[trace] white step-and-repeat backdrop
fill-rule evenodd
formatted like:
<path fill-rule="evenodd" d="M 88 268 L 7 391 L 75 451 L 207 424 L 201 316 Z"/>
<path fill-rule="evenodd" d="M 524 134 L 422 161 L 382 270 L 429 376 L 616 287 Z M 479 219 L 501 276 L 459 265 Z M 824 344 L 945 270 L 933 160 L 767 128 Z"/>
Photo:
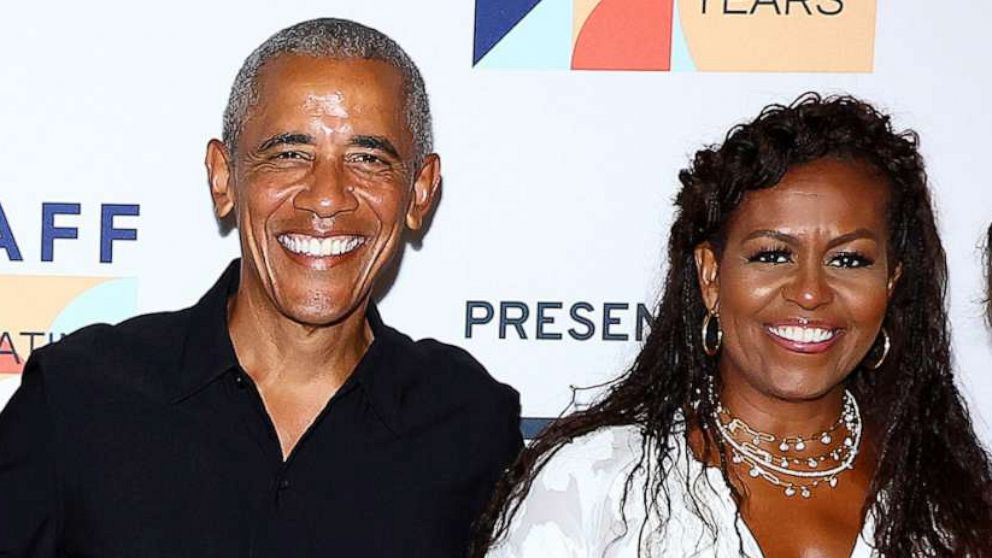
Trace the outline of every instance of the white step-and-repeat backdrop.
<path fill-rule="evenodd" d="M 274 31 L 298 21 L 324 15 L 351 18 L 378 28 L 395 38 L 421 66 L 432 98 L 438 150 L 443 158 L 445 191 L 423 244 L 405 248 L 396 281 L 380 302 L 386 321 L 416 337 L 433 337 L 467 347 L 498 378 L 520 390 L 526 417 L 556 416 L 571 398 L 570 385 L 599 384 L 623 370 L 637 350 L 646 314 L 657 298 L 677 172 L 700 145 L 719 141 L 730 125 L 752 117 L 769 102 L 787 102 L 806 90 L 859 94 L 894 114 L 898 125 L 920 131 L 952 271 L 950 297 L 956 366 L 982 438 L 992 443 L 992 336 L 982 321 L 981 237 L 992 218 L 992 190 L 987 166 L 992 120 L 988 33 L 992 4 L 978 0 L 678 0 L 425 0 L 138 2 L 91 0 L 7 3 L 0 19 L 0 376 L 0 406 L 15 388 L 30 351 L 92 321 L 118 321 L 134 314 L 190 306 L 238 252 L 235 234 L 223 235 L 213 217 L 202 163 L 206 141 L 220 133 L 221 115 L 234 75 L 246 55 Z"/>

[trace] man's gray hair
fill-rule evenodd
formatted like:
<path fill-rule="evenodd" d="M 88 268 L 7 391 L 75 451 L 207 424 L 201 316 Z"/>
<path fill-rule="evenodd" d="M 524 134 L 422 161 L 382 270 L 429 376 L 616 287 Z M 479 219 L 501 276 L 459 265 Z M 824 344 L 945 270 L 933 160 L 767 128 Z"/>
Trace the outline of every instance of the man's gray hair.
<path fill-rule="evenodd" d="M 280 31 L 261 44 L 245 61 L 234 80 L 223 120 L 223 141 L 229 151 L 233 154 L 250 109 L 258 100 L 258 77 L 265 63 L 282 54 L 292 54 L 324 58 L 377 60 L 391 65 L 401 73 L 404 83 L 405 107 L 407 125 L 415 144 L 415 162 L 419 167 L 426 155 L 432 152 L 433 142 L 430 109 L 424 82 L 417 66 L 397 43 L 379 31 L 349 20 L 330 18 L 321 18 L 302 22 Z"/>

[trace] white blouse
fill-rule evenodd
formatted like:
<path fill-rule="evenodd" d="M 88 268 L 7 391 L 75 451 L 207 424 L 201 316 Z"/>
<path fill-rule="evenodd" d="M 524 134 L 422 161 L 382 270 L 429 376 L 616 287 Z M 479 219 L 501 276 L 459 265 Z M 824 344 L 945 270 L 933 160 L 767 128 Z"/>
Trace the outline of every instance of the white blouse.
<path fill-rule="evenodd" d="M 546 558 L 573 557 L 638 558 L 638 541 L 640 537 L 641 556 L 656 558 L 711 557 L 739 557 L 741 547 L 748 558 L 762 557 L 762 553 L 754 537 L 738 514 L 729 489 L 718 469 L 706 466 L 704 476 L 699 475 L 703 464 L 688 454 L 683 436 L 673 435 L 671 473 L 663 480 L 670 495 L 671 510 L 667 525 L 659 532 L 659 519 L 654 512 L 643 530 L 646 506 L 643 500 L 644 473 L 636 474 L 625 504 L 626 529 L 620 511 L 620 503 L 626 479 L 641 455 L 642 434 L 637 426 L 604 428 L 576 439 L 561 448 L 538 474 L 510 525 L 507 535 L 486 554 L 492 558 Z M 872 522 L 869 514 L 852 554 L 852 558 L 872 557 Z M 693 510 L 694 504 L 689 495 L 690 489 L 700 503 L 699 510 L 718 529 L 714 534 Z M 667 514 L 663 501 L 658 505 Z"/>

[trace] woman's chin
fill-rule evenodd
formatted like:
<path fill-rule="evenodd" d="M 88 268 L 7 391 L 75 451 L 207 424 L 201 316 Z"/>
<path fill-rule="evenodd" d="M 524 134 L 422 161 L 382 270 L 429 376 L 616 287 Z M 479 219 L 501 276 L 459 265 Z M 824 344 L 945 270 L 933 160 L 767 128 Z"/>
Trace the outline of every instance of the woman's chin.
<path fill-rule="evenodd" d="M 817 400 L 833 392 L 841 383 L 824 383 L 821 378 L 791 378 L 770 378 L 763 382 L 766 395 L 782 400 L 798 402 Z"/>

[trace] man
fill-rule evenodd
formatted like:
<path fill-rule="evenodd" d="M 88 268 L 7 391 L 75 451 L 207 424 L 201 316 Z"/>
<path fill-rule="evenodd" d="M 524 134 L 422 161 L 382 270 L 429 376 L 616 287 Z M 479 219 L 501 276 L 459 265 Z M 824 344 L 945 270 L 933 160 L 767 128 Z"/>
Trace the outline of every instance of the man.
<path fill-rule="evenodd" d="M 465 351 L 430 340 L 416 342 L 383 324 L 369 295 L 399 247 L 404 229 L 419 229 L 436 199 L 440 177 L 440 158 L 432 153 L 429 107 L 419 71 L 399 46 L 379 32 L 349 21 L 323 19 L 301 23 L 272 36 L 247 59 L 236 79 L 225 115 L 223 141 L 210 141 L 205 161 L 217 216 L 235 216 L 243 252 L 198 304 L 184 311 L 138 317 L 115 327 L 94 325 L 36 352 L 25 369 L 22 386 L 0 417 L 0 556 L 199 557 L 409 556 L 437 557 L 465 555 L 471 522 L 482 509 L 497 478 L 521 446 L 518 395 L 495 381 Z"/>

